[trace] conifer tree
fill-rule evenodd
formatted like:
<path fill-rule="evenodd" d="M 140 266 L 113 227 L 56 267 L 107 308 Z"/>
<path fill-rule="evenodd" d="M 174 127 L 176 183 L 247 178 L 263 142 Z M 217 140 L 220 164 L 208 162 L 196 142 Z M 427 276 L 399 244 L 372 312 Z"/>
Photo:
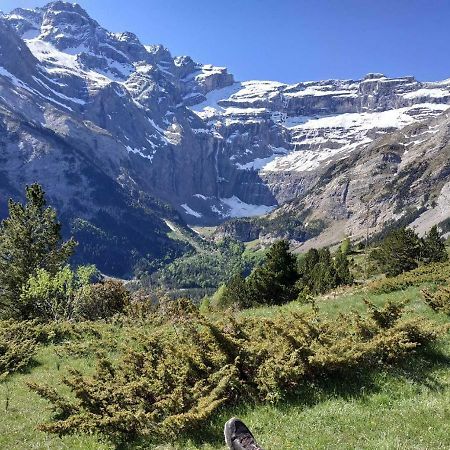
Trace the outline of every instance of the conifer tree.
<path fill-rule="evenodd" d="M 301 292 L 305 291 L 313 295 L 322 294 L 340 285 L 349 284 L 353 283 L 353 277 L 350 271 L 347 255 L 339 248 L 335 256 L 334 260 L 328 248 L 323 248 L 319 250 L 311 248 L 300 261 L 299 266 L 299 280 L 297 284 L 297 289 Z"/>
<path fill-rule="evenodd" d="M 0 225 L 0 314 L 13 316 L 24 319 L 28 318 L 29 312 L 25 304 L 21 304 L 20 297 L 23 288 L 31 276 L 35 275 L 38 269 L 43 269 L 54 275 L 61 267 L 65 265 L 72 254 L 76 245 L 74 240 L 62 242 L 61 225 L 57 218 L 56 211 L 47 205 L 44 191 L 38 183 L 26 187 L 26 205 L 10 200 L 8 205 L 9 215 Z"/>
<path fill-rule="evenodd" d="M 353 277 L 350 271 L 349 262 L 346 254 L 340 248 L 336 253 L 334 262 L 336 271 L 337 279 L 337 285 L 349 285 L 353 283 Z"/>
<path fill-rule="evenodd" d="M 421 241 L 417 235 L 413 230 L 406 228 L 401 228 L 391 232 L 384 240 L 381 244 L 380 247 L 372 252 L 371 257 L 377 261 L 384 273 L 388 276 L 396 276 L 403 272 L 411 270 L 418 267 L 418 263 L 421 259 L 422 247 Z"/>
<path fill-rule="evenodd" d="M 250 297 L 249 296 L 245 278 L 240 273 L 231 278 L 231 280 L 225 285 L 223 285 L 217 290 L 212 299 L 211 304 L 215 309 L 225 309 L 234 305 L 235 305 L 241 308 L 247 308 L 252 306 Z"/>
<path fill-rule="evenodd" d="M 313 248 L 308 251 L 300 261 L 299 266 L 299 273 L 300 277 L 305 277 L 309 275 L 313 269 L 315 265 L 319 263 L 319 253 L 317 249 Z"/>
<path fill-rule="evenodd" d="M 331 255 L 331 254 L 328 248 L 323 248 L 318 251 L 319 259 L 318 263 L 314 267 L 310 274 L 311 279 L 312 283 L 312 291 L 317 294 L 325 292 L 336 287 L 337 283 L 337 275 Z"/>
<path fill-rule="evenodd" d="M 437 226 L 433 226 L 423 240 L 423 258 L 426 263 L 437 262 L 442 262 L 448 260 L 448 254 L 446 250 L 445 245 L 442 239 L 438 230 Z"/>
<path fill-rule="evenodd" d="M 253 304 L 259 303 L 264 304 L 282 304 L 295 299 L 298 293 L 295 285 L 298 278 L 296 257 L 289 251 L 289 244 L 286 240 L 281 240 L 272 245 L 267 253 L 265 263 L 260 267 L 256 268 L 252 274 L 248 277 L 247 282 L 249 302 Z"/>

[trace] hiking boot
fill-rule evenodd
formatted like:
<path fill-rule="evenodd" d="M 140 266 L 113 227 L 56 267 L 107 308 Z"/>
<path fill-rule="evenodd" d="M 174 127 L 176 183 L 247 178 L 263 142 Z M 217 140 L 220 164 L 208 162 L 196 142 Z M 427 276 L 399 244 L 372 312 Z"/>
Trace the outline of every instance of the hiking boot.
<path fill-rule="evenodd" d="M 227 445 L 230 450 L 263 450 L 261 446 L 255 441 L 254 437 L 248 428 L 241 420 L 236 418 L 233 418 L 226 422 L 224 429 L 225 440 Z"/>

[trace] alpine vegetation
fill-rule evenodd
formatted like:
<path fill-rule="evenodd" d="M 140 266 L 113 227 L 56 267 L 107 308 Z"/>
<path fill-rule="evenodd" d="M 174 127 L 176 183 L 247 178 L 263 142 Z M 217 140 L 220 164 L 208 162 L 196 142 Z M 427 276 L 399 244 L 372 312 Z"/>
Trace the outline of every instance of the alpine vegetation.
<path fill-rule="evenodd" d="M 352 61 L 350 43 L 358 42 L 359 59 L 340 73 L 338 52 L 328 61 L 324 54 L 304 65 L 316 41 L 309 36 L 318 21 L 306 22 L 313 9 L 320 13 L 320 43 L 327 42 L 341 9 L 287 0 L 281 9 L 253 0 L 241 2 L 239 15 L 227 3 L 170 9 L 170 29 L 157 15 L 168 6 L 162 1 L 130 6 L 113 0 L 107 9 L 113 20 L 125 7 L 140 35 L 107 30 L 79 5 L 57 0 L 36 8 L 16 8 L 0 17 L 0 449 L 19 450 L 26 448 L 221 450 L 225 443 L 230 450 L 364 448 L 450 448 L 448 417 L 450 403 L 450 80 L 427 82 L 409 76 L 356 73 L 368 51 L 351 11 L 382 24 L 394 18 L 399 36 L 406 20 L 414 22 L 417 5 L 410 2 L 407 9 L 347 5 L 344 18 L 353 25 L 332 33 L 337 45 L 345 41 L 346 61 Z M 245 39 L 250 47 L 257 36 L 256 23 L 278 51 L 258 40 L 256 49 L 271 56 L 260 65 L 245 58 L 246 67 L 270 76 L 269 68 L 290 82 L 237 79 L 227 68 L 173 55 L 166 47 L 143 41 L 166 27 L 186 45 L 194 34 L 198 45 L 225 50 L 238 57 L 243 50 L 233 39 Z M 294 82 L 319 60 L 348 78 Z M 279 36 L 304 33 L 302 52 L 292 51 Z M 424 32 L 420 37 L 429 58 L 442 44 Z M 388 29 L 376 34 L 377 53 L 387 57 L 401 52 L 382 52 Z M 408 42 L 407 54 L 413 48 L 418 75 L 421 49 Z M 288 50 L 288 65 L 277 64 L 279 54 Z M 259 22 L 270 13 L 271 32 Z M 301 57 L 303 69 L 297 73 L 294 62 Z M 450 7 L 439 7 L 443 22 Z M 376 54 L 370 54 L 370 66 L 377 64 Z M 100 1 L 91 7 L 101 13 Z"/>

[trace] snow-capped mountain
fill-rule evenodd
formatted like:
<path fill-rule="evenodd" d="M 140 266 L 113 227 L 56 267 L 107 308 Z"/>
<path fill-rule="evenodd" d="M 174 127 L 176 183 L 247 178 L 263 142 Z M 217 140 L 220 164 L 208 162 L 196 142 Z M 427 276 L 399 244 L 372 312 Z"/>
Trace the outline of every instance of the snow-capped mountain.
<path fill-rule="evenodd" d="M 264 179 L 273 179 L 277 173 L 298 173 L 312 171 L 334 159 L 344 157 L 363 144 L 367 144 L 388 133 L 405 126 L 440 114 L 449 108 L 450 100 L 450 80 L 438 83 L 420 83 L 412 77 L 388 78 L 381 74 L 369 74 L 362 80 L 334 80 L 301 83 L 290 85 L 274 82 L 252 81 L 234 84 L 228 87 L 208 93 L 207 100 L 191 108 L 205 120 L 228 131 L 228 143 L 233 149 L 230 156 L 239 170 L 257 170 Z M 257 124 L 261 126 L 267 123 L 276 136 L 272 142 L 259 138 L 259 129 L 243 144 L 238 127 L 248 125 L 249 130 Z M 273 191 L 279 201 L 283 201 L 299 193 L 295 191 L 277 190 L 276 181 Z M 234 139 L 239 142 L 233 147 Z"/>
<path fill-rule="evenodd" d="M 337 244 L 347 235 L 357 240 L 365 239 L 367 233 L 371 236 L 383 232 L 392 227 L 409 225 L 422 235 L 437 223 L 447 234 L 450 229 L 450 110 L 436 117 L 413 123 L 393 132 L 384 135 L 367 144 L 361 144 L 343 158 L 331 159 L 303 176 L 308 179 L 308 186 L 303 193 L 284 203 L 270 214 L 261 218 L 234 219 L 219 226 L 216 232 L 217 237 L 232 236 L 245 241 L 255 240 L 268 241 L 278 238 L 287 238 L 298 248 Z"/>
<path fill-rule="evenodd" d="M 144 45 L 134 34 L 110 32 L 94 21 L 79 5 L 58 1 L 37 9 L 17 9 L 0 17 L 0 154 L 1 162 L 0 198 L 19 195 L 25 184 L 36 180 L 44 184 L 52 199 L 72 224 L 76 223 L 82 237 L 95 243 L 107 236 L 113 240 L 122 233 L 131 207 L 138 210 L 132 221 L 136 227 L 118 240 L 125 247 L 136 230 L 145 234 L 145 217 L 151 217 L 152 237 L 143 251 L 137 238 L 131 246 L 137 259 L 151 257 L 155 246 L 159 256 L 168 245 L 173 256 L 180 250 L 168 237 L 170 230 L 164 221 L 168 219 L 195 224 L 218 224 L 227 219 L 267 214 L 282 204 L 309 195 L 321 173 L 341 160 L 363 152 L 375 142 L 404 127 L 424 123 L 442 114 L 450 107 L 450 81 L 423 84 L 412 77 L 389 78 L 381 74 L 369 74 L 361 80 L 331 80 L 290 85 L 266 81 L 236 82 L 226 68 L 195 63 L 189 56 L 174 57 L 162 45 Z"/>

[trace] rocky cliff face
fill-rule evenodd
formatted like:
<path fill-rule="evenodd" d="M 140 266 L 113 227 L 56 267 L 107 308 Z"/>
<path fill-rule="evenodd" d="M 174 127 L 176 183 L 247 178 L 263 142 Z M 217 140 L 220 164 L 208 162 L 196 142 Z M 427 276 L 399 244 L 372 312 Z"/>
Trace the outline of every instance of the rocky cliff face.
<path fill-rule="evenodd" d="M 258 171 L 276 193 L 280 201 L 296 195 L 297 191 L 279 190 L 278 184 L 289 173 L 312 172 L 331 157 L 342 157 L 350 153 L 359 145 L 369 143 L 386 134 L 407 125 L 438 115 L 447 109 L 450 101 L 450 82 L 434 83 L 421 83 L 410 77 L 390 79 L 380 74 L 370 74 L 362 80 L 350 80 L 300 83 L 292 86 L 271 82 L 254 82 L 238 83 L 228 88 L 208 94 L 208 100 L 192 108 L 202 117 L 226 129 L 231 138 L 228 144 L 232 145 L 235 140 L 241 140 L 233 153 L 237 169 Z M 248 128 L 247 142 L 242 142 L 242 132 L 236 132 L 239 126 Z M 259 131 L 265 125 L 271 132 L 266 134 Z"/>
<path fill-rule="evenodd" d="M 161 45 L 144 45 L 131 32 L 115 33 L 104 29 L 78 5 L 58 1 L 34 10 L 17 9 L 0 17 L 0 126 L 2 130 L 0 199 L 19 195 L 24 184 L 36 181 L 43 183 L 51 197 L 83 239 L 90 242 L 88 254 L 100 239 L 107 248 L 114 239 L 125 249 L 134 233 L 131 228 L 119 239 L 131 210 L 136 230 L 148 238 L 143 250 L 136 239 L 131 246 L 135 262 L 161 256 L 167 246 L 172 256 L 184 250 L 169 239 L 165 218 L 193 224 L 218 224 L 228 219 L 267 214 L 276 209 L 269 217 L 288 214 L 303 205 L 294 227 L 297 240 L 310 238 L 320 232 L 316 222 L 309 227 L 298 219 L 308 219 L 311 207 L 323 209 L 325 218 L 351 216 L 358 207 L 348 210 L 326 196 L 320 201 L 314 194 L 332 168 L 372 154 L 374 145 L 405 127 L 422 126 L 448 109 L 450 104 L 450 82 L 422 83 L 410 77 L 392 79 L 380 74 L 371 74 L 360 80 L 333 80 L 292 84 L 258 81 L 236 82 L 225 68 L 199 64 L 187 56 L 174 57 Z M 361 174 L 348 171 L 348 186 L 339 195 L 350 198 L 353 187 L 351 177 Z M 255 226 L 230 226 L 252 237 L 256 236 Z M 340 193 L 339 177 L 331 181 Z M 0 213 L 5 214 L 4 202 L 0 202 Z M 389 167 L 401 164 L 388 160 Z M 373 177 L 367 170 L 363 176 Z"/>
<path fill-rule="evenodd" d="M 411 124 L 398 131 L 387 134 L 368 144 L 362 144 L 344 158 L 333 160 L 313 171 L 309 177 L 310 185 L 304 193 L 289 201 L 264 218 L 235 221 L 219 226 L 215 237 L 234 236 L 242 240 L 259 239 L 264 242 L 279 238 L 289 238 L 298 249 L 337 244 L 347 235 L 355 240 L 361 240 L 368 234 L 372 236 L 392 226 L 410 226 L 423 235 L 432 225 L 439 224 L 444 231 L 450 231 L 447 220 L 450 216 L 449 190 L 450 184 L 450 112 L 445 112 L 435 118 Z"/>

